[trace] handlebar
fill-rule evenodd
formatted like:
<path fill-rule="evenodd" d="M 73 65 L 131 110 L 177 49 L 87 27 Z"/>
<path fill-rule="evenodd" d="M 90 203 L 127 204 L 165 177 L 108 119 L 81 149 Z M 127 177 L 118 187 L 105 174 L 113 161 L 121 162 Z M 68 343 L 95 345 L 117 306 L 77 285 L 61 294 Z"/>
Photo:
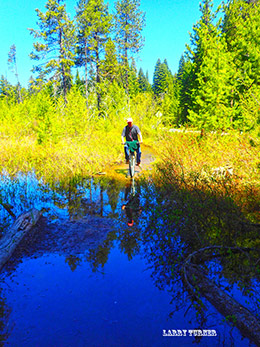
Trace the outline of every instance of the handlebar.
<path fill-rule="evenodd" d="M 126 145 L 133 144 L 139 144 L 139 141 L 135 140 L 131 141 L 124 141 L 126 142 L 123 144 L 128 144 Z"/>
<path fill-rule="evenodd" d="M 130 151 L 134 151 L 138 149 L 139 141 L 133 140 L 135 141 L 126 141 L 125 143 L 128 147 Z"/>

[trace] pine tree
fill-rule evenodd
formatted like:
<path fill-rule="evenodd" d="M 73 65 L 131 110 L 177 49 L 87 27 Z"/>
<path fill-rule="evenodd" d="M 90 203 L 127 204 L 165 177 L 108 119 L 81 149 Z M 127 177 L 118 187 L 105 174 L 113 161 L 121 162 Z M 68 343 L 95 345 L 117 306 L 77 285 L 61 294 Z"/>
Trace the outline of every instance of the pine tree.
<path fill-rule="evenodd" d="M 76 88 L 76 89 L 82 92 L 84 89 L 84 82 L 80 77 L 80 75 L 78 70 L 77 68 L 75 79 L 74 84 Z"/>
<path fill-rule="evenodd" d="M 192 67 L 192 74 L 191 99 L 192 103 L 188 119 L 197 127 L 210 129 L 215 128 L 222 129 L 231 126 L 232 117 L 228 110 L 230 101 L 231 89 L 230 82 L 234 77 L 235 71 L 232 62 L 232 58 L 227 48 L 219 27 L 219 23 L 214 26 L 215 13 L 212 12 L 212 0 L 203 0 L 201 7 L 202 16 L 200 20 L 194 27 L 194 36 L 192 36 L 192 41 L 193 47 L 188 49 L 192 55 L 193 64 Z"/>
<path fill-rule="evenodd" d="M 105 49 L 105 57 L 102 63 L 102 73 L 104 78 L 111 82 L 115 81 L 120 82 L 119 75 L 119 66 L 117 58 L 116 49 L 115 43 L 110 39 L 109 39 L 106 44 Z"/>
<path fill-rule="evenodd" d="M 130 96 L 134 96 L 138 94 L 139 90 L 138 78 L 137 74 L 137 70 L 136 65 L 134 60 L 133 58 L 129 71 L 129 94 Z"/>
<path fill-rule="evenodd" d="M 87 65 L 89 61 L 94 63 L 95 67 L 95 78 L 97 94 L 97 104 L 98 110 L 100 110 L 101 100 L 100 84 L 101 80 L 101 56 L 105 50 L 105 45 L 109 37 L 109 34 L 112 28 L 112 16 L 108 12 L 108 6 L 104 4 L 104 0 L 89 0 L 86 2 L 85 0 L 81 0 L 78 5 L 77 12 L 77 20 L 79 27 L 78 65 L 85 67 L 86 84 L 87 82 Z M 86 85 L 86 94 L 87 92 L 87 83 Z"/>
<path fill-rule="evenodd" d="M 142 92 L 149 92 L 150 90 L 150 86 L 148 78 L 148 77 L 147 73 L 145 77 L 143 70 L 141 69 L 143 68 L 140 68 L 138 74 L 138 79 L 139 91 Z"/>
<path fill-rule="evenodd" d="M 149 75 L 148 71 L 146 71 L 146 75 L 145 75 L 147 83 L 147 87 L 146 91 L 148 92 L 152 92 L 152 86 L 149 81 Z"/>
<path fill-rule="evenodd" d="M 10 50 L 8 54 L 8 64 L 10 68 L 15 75 L 17 82 L 17 88 L 19 99 L 18 99 L 20 103 L 22 102 L 21 89 L 21 87 L 19 79 L 17 64 L 16 57 L 16 46 L 13 44 L 10 48 Z"/>
<path fill-rule="evenodd" d="M 75 65 L 78 67 L 84 67 L 85 73 L 85 90 L 86 102 L 88 106 L 88 64 L 90 61 L 90 50 L 89 43 L 90 37 L 88 27 L 90 24 L 85 13 L 87 5 L 88 0 L 80 0 L 77 5 L 76 10 L 77 33 L 76 56 L 76 60 Z"/>
<path fill-rule="evenodd" d="M 254 1 L 232 0 L 224 7 L 225 13 L 223 28 L 223 33 L 226 39 L 228 50 L 232 55 L 236 70 L 236 78 L 233 79 L 232 86 L 233 96 L 231 102 L 232 107 L 237 109 L 233 120 L 236 125 L 241 128 L 252 128 L 257 121 L 259 116 L 260 96 L 260 37 L 259 33 L 260 21 L 260 5 L 259 1 Z"/>
<path fill-rule="evenodd" d="M 33 44 L 34 50 L 30 55 L 31 59 L 38 61 L 42 61 L 42 63 L 35 66 L 33 71 L 38 73 L 41 78 L 47 77 L 54 82 L 60 82 L 62 88 L 65 101 L 66 101 L 66 97 L 71 84 L 71 68 L 74 64 L 74 55 L 75 33 L 73 22 L 69 18 L 66 12 L 66 6 L 63 4 L 64 0 L 48 0 L 45 6 L 46 12 L 44 13 L 37 9 L 38 22 L 39 30 L 29 29 L 34 38 L 40 40 Z"/>
<path fill-rule="evenodd" d="M 14 98 L 15 96 L 15 90 L 14 88 L 8 80 L 2 75 L 0 79 L 0 96 L 1 100 L 3 98 L 9 99 L 7 98 Z"/>
<path fill-rule="evenodd" d="M 179 98 L 178 123 L 183 124 L 187 123 L 189 113 L 188 110 L 191 109 L 192 102 L 191 101 L 191 96 L 192 90 L 191 92 L 192 78 L 192 63 L 190 59 L 186 55 L 186 59 L 183 54 L 180 60 L 177 75 L 177 86 Z"/>
<path fill-rule="evenodd" d="M 162 64 L 159 58 L 156 64 L 153 79 L 153 90 L 156 96 L 164 96 L 162 95 L 168 92 L 169 92 L 169 88 L 172 83 L 172 76 L 170 71 L 168 67 L 167 61 L 164 61 Z"/>
<path fill-rule="evenodd" d="M 130 53 L 135 54 L 139 52 L 143 46 L 144 42 L 144 39 L 141 34 L 145 24 L 145 15 L 140 9 L 140 0 L 118 0 L 115 5 L 116 11 L 115 20 L 116 40 L 120 57 L 120 61 L 124 68 L 124 75 L 125 87 L 128 93 L 128 77 L 129 55 Z"/>

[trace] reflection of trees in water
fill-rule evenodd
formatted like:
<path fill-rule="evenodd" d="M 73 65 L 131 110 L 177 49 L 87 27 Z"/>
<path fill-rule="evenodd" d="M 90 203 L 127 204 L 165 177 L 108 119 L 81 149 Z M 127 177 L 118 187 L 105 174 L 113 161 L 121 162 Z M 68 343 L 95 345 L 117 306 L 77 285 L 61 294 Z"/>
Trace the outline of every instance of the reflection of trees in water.
<path fill-rule="evenodd" d="M 89 214 L 103 216 L 104 214 L 104 192 L 106 192 L 108 196 L 110 206 L 112 210 L 111 218 L 114 216 L 118 201 L 119 195 L 121 188 L 115 180 L 110 180 L 106 177 L 98 178 L 91 178 L 78 181 L 73 181 L 69 182 L 64 186 L 59 186 L 53 187 L 53 205 L 62 210 L 67 210 L 71 220 L 75 219 L 79 219 Z"/>
<path fill-rule="evenodd" d="M 211 302 L 220 313 L 225 315 L 225 319 L 235 325 L 249 338 L 254 342 L 259 341 L 259 321 L 254 317 L 259 317 L 260 310 L 259 283 L 260 266 L 258 242 L 259 232 L 252 226 L 247 225 L 238 207 L 234 205 L 231 199 L 222 199 L 216 195 L 212 200 L 201 191 L 191 192 L 167 186 L 162 192 L 147 186 L 146 193 L 146 203 L 145 210 L 149 211 L 150 216 L 146 223 L 146 227 L 142 234 L 142 240 L 144 244 L 147 258 L 153 270 L 153 279 L 158 287 L 172 290 L 174 294 L 173 302 L 185 306 L 185 295 L 184 291 L 189 293 L 195 307 L 201 318 L 201 324 L 205 319 L 205 315 L 207 303 L 204 297 Z M 247 299 L 248 303 L 243 303 L 250 309 L 251 313 L 234 300 L 225 295 L 226 292 L 232 292 L 236 285 Z M 247 327 L 247 319 L 251 319 L 253 327 Z M 257 328 L 258 332 L 253 334 Z M 215 296 L 211 297 L 214 291 Z M 229 315 L 227 309 L 230 308 Z"/>
<path fill-rule="evenodd" d="M 108 196 L 109 202 L 109 204 L 112 210 L 112 214 L 111 217 L 116 217 L 119 215 L 115 213 L 118 205 L 119 196 L 121 191 L 121 187 L 115 179 L 111 179 L 113 180 L 107 181 L 105 188 Z"/>
<path fill-rule="evenodd" d="M 109 232 L 104 242 L 97 247 L 88 250 L 85 255 L 71 254 L 65 259 L 73 272 L 82 261 L 89 261 L 93 271 L 97 271 L 104 266 L 116 239 L 119 243 L 119 247 L 131 260 L 142 248 L 151 268 L 153 281 L 157 287 L 171 292 L 173 296 L 172 302 L 175 306 L 175 310 L 182 308 L 188 308 L 188 292 L 193 295 L 193 305 L 198 313 L 198 324 L 202 327 L 207 325 L 206 302 L 202 296 L 198 299 L 198 291 L 203 291 L 203 277 L 196 293 L 196 283 L 192 281 L 192 276 L 196 279 L 197 271 L 205 278 L 214 280 L 214 282 L 227 292 L 231 292 L 235 284 L 249 301 L 248 307 L 257 318 L 260 312 L 259 283 L 260 266 L 259 253 L 259 232 L 257 228 L 248 224 L 241 212 L 231 199 L 224 198 L 216 194 L 210 198 L 203 192 L 198 189 L 192 192 L 182 189 L 174 189 L 172 185 L 164 187 L 163 191 L 156 190 L 152 185 L 144 185 L 141 190 L 146 193 L 142 197 L 143 211 L 140 216 L 140 185 L 136 184 L 134 194 L 131 182 L 125 187 L 117 181 L 106 178 L 84 180 L 81 185 L 72 184 L 66 187 L 56 188 L 53 201 L 59 208 L 68 210 L 71 219 L 80 218 L 89 214 L 103 215 L 104 207 L 104 195 L 106 191 L 112 212 L 110 216 L 114 218 L 118 218 L 117 209 L 121 190 L 125 189 L 125 205 L 134 201 L 136 213 L 134 226 L 128 227 L 124 209 L 122 213 L 122 219 L 117 231 Z M 219 249 L 213 248 L 217 245 Z"/>
<path fill-rule="evenodd" d="M 10 334 L 10 332 L 8 329 L 8 324 L 7 324 L 10 313 L 10 311 L 6 304 L 4 297 L 2 295 L 2 291 L 0 288 L 0 345 L 3 346 L 8 338 Z"/>
<path fill-rule="evenodd" d="M 70 255 L 66 257 L 65 261 L 69 266 L 71 270 L 71 271 L 75 271 L 77 267 L 81 262 L 81 260 L 79 256 L 74 255 Z"/>
<path fill-rule="evenodd" d="M 102 269 L 108 260 L 108 258 L 111 248 L 113 247 L 113 243 L 116 238 L 116 233 L 114 232 L 110 232 L 107 236 L 106 240 L 100 245 L 96 248 L 94 249 L 90 249 L 85 257 L 86 261 L 88 261 L 90 264 L 93 272 L 96 272 L 101 267 Z"/>
<path fill-rule="evenodd" d="M 118 235 L 119 245 L 120 250 L 127 255 L 129 260 L 131 260 L 135 255 L 139 253 L 140 249 L 140 230 L 136 229 L 137 228 L 133 228 L 130 230 L 120 230 Z"/>

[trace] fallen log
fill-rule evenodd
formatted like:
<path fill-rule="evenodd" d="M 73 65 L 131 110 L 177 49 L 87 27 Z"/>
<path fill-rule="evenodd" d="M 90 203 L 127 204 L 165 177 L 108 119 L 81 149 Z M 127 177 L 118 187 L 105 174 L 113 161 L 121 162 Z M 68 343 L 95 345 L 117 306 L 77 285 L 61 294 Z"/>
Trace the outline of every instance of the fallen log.
<path fill-rule="evenodd" d="M 224 317 L 240 330 L 243 336 L 247 337 L 258 346 L 260 346 L 260 321 L 253 313 L 220 288 L 215 282 L 207 277 L 207 271 L 199 264 L 203 263 L 208 259 L 207 252 L 212 252 L 211 259 L 220 255 L 219 252 L 223 252 L 222 255 L 231 251 L 236 253 L 239 252 L 244 253 L 252 251 L 259 253 L 259 249 L 231 247 L 223 246 L 211 246 L 202 248 L 190 254 L 186 259 L 183 265 L 182 270 L 183 278 L 189 292 L 196 300 L 202 304 L 200 298 L 202 296 L 208 300 Z"/>
<path fill-rule="evenodd" d="M 196 268 L 192 267 L 193 268 L 189 269 L 187 274 L 188 276 L 189 284 L 198 290 L 200 294 L 206 298 L 223 316 L 235 326 L 239 329 L 243 336 L 247 337 L 250 341 L 254 342 L 258 346 L 260 346 L 260 322 L 255 316 L 255 315 L 220 288 L 211 280 L 204 275 Z"/>
<path fill-rule="evenodd" d="M 21 214 L 15 221 L 8 231 L 4 235 L 0 240 L 0 271 L 5 263 L 9 260 L 15 249 L 25 235 L 38 221 L 41 215 L 41 212 L 34 208 Z"/>

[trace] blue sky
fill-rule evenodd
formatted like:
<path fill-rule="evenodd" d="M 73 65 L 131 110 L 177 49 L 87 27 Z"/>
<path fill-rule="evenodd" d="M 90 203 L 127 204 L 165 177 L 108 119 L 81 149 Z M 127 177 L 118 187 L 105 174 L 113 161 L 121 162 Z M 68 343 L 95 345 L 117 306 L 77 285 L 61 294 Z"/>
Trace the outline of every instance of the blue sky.
<path fill-rule="evenodd" d="M 162 61 L 166 58 L 170 69 L 174 73 L 177 71 L 180 58 L 185 49 L 185 44 L 189 42 L 189 32 L 192 31 L 192 27 L 200 18 L 199 6 L 200 0 L 141 0 L 141 8 L 146 14 L 146 26 L 143 32 L 145 39 L 145 45 L 136 61 L 138 70 L 141 66 L 144 72 L 148 71 L 151 83 L 153 75 L 154 67 L 159 57 Z M 28 28 L 32 28 L 37 29 L 37 16 L 35 10 L 38 7 L 41 11 L 45 11 L 44 6 L 48 0 L 0 0 L 0 24 L 1 40 L 0 63 L 0 75 L 4 75 L 12 83 L 16 83 L 15 78 L 13 73 L 9 70 L 7 65 L 8 53 L 12 44 L 16 44 L 17 56 L 17 62 L 19 77 L 23 86 L 27 86 L 31 73 L 33 63 L 28 56 L 32 50 L 33 38 L 29 33 Z M 66 0 L 67 11 L 72 19 L 75 14 L 75 8 L 77 0 Z M 114 0 L 109 0 L 110 13 L 114 10 Z M 223 1 L 220 0 L 214 0 L 214 9 Z"/>

